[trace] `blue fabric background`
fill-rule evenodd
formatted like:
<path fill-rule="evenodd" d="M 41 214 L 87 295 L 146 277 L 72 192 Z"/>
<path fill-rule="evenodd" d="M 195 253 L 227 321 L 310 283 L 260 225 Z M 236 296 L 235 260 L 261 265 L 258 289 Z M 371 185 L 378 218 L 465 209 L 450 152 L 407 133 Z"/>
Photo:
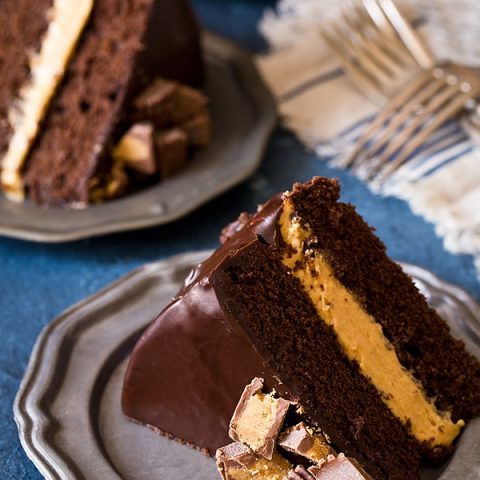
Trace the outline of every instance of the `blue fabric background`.
<path fill-rule="evenodd" d="M 441 240 L 435 236 L 432 226 L 412 214 L 405 203 L 391 198 L 384 199 L 373 195 L 358 181 L 348 174 L 328 167 L 311 153 L 307 153 L 299 142 L 288 132 L 278 127 L 270 142 L 261 168 L 252 178 L 187 217 L 168 226 L 92 239 L 61 245 L 43 245 L 2 238 L 0 242 L 0 332 L 0 477 L 11 479 L 37 479 L 41 477 L 20 446 L 12 413 L 13 400 L 36 338 L 43 326 L 65 309 L 141 264 L 182 252 L 216 246 L 218 233 L 223 225 L 236 217 L 241 210 L 252 210 L 274 193 L 289 188 L 294 181 L 304 181 L 315 175 L 337 176 L 341 180 L 344 200 L 353 202 L 387 245 L 390 255 L 396 259 L 424 266 L 447 281 L 461 285 L 479 300 L 480 288 L 470 256 L 452 256 L 443 249 Z M 205 27 L 235 40 L 251 51 L 259 51 L 266 46 L 256 31 L 256 23 L 266 5 L 273 5 L 274 1 L 234 0 L 195 0 L 194 4 Z"/>

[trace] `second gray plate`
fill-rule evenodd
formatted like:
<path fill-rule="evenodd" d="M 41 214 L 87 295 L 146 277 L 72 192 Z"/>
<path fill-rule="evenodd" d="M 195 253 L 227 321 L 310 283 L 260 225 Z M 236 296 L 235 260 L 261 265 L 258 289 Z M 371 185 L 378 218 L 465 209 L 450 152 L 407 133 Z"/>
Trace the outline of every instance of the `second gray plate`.
<path fill-rule="evenodd" d="M 191 268 L 204 259 L 209 251 L 185 254 L 142 267 L 67 311 L 48 325 L 37 340 L 28 368 L 16 398 L 14 412 L 22 444 L 27 454 L 47 479 L 124 480 L 150 480 L 154 478 L 170 479 L 211 480 L 218 478 L 213 460 L 190 448 L 160 436 L 145 427 L 132 423 L 123 417 L 120 406 L 120 392 L 128 355 L 141 332 L 178 290 Z M 441 281 L 425 270 L 405 264 L 404 269 L 412 276 L 429 301 L 448 322 L 454 335 L 465 341 L 469 350 L 480 358 L 480 308 L 465 292 Z M 441 468 L 422 472 L 424 479 L 455 480 L 480 479 L 480 418 L 470 423 L 461 436 L 456 452 L 448 463 Z"/>
<path fill-rule="evenodd" d="M 0 194 L 0 235 L 42 242 L 62 242 L 109 233 L 146 227 L 168 223 L 183 216 L 251 175 L 260 164 L 265 146 L 276 120 L 275 102 L 258 74 L 250 55 L 227 40 L 209 33 L 204 33 L 204 58 L 206 69 L 205 91 L 210 99 L 210 107 L 213 125 L 213 143 L 207 148 L 197 152 L 188 166 L 177 175 L 158 184 L 119 199 L 77 210 L 55 208 L 43 210 L 30 202 L 19 203 L 11 202 Z"/>

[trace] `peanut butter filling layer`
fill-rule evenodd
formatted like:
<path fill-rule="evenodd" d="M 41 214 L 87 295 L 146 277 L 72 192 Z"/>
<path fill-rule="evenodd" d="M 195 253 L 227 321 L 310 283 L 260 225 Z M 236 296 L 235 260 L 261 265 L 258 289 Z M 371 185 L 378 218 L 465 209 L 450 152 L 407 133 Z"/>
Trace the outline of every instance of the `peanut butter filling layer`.
<path fill-rule="evenodd" d="M 454 423 L 449 412 L 442 412 L 437 409 L 432 400 L 428 399 L 419 382 L 401 365 L 393 347 L 383 335 L 382 328 L 362 307 L 354 297 L 336 278 L 328 263 L 320 252 L 305 248 L 312 235 L 308 228 L 303 227 L 295 216 L 292 202 L 287 197 L 279 220 L 280 230 L 284 242 L 292 248 L 292 252 L 286 253 L 282 261 L 300 281 L 322 320 L 333 328 L 345 353 L 350 360 L 357 362 L 363 375 L 368 378 L 381 394 L 383 400 L 392 413 L 405 425 L 417 440 L 435 446 L 449 446 L 465 424 L 463 420 Z"/>
<path fill-rule="evenodd" d="M 62 78 L 72 53 L 91 13 L 93 5 L 93 0 L 55 0 L 49 12 L 50 23 L 41 44 L 40 50 L 32 54 L 30 61 L 30 67 L 31 77 L 29 82 L 21 87 L 17 101 L 10 109 L 8 113 L 8 120 L 13 130 L 8 149 L 4 156 L 0 161 L 1 172 L 0 181 L 8 196 L 16 200 L 23 200 L 22 168 L 31 146 L 38 133 L 39 127 L 53 95 Z"/>

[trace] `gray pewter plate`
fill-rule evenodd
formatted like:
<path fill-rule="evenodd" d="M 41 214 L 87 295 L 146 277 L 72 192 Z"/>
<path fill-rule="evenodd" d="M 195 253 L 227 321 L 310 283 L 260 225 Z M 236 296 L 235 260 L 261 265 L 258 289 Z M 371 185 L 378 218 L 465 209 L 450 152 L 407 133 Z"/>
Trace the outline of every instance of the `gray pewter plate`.
<path fill-rule="evenodd" d="M 27 454 L 46 479 L 125 480 L 177 479 L 212 480 L 218 477 L 214 461 L 197 451 L 161 436 L 145 427 L 126 420 L 122 415 L 120 405 L 121 386 L 128 356 L 141 332 L 177 292 L 191 268 L 207 257 L 210 252 L 195 252 L 184 254 L 139 268 L 93 296 L 74 306 L 46 326 L 37 341 L 14 404 L 14 414 L 22 444 Z M 471 352 L 480 357 L 480 307 L 463 290 L 445 283 L 421 268 L 403 264 L 405 271 L 411 275 L 428 300 L 448 322 L 455 336 L 464 340 Z M 480 417 L 470 423 L 462 434 L 455 453 L 449 462 L 438 469 L 424 470 L 422 477 L 429 480 L 480 480 Z"/>
<path fill-rule="evenodd" d="M 262 81 L 249 54 L 227 40 L 210 33 L 204 33 L 204 59 L 206 67 L 206 79 L 204 89 L 209 98 L 213 127 L 213 141 L 209 147 L 197 152 L 186 168 L 173 177 L 143 190 L 112 201 L 78 210 L 56 208 L 42 209 L 31 202 L 15 203 L 0 195 L 0 235 L 41 242 L 65 242 L 98 235 L 141 228 L 168 223 L 181 217 L 250 176 L 260 164 L 265 146 L 276 121 L 276 109 L 274 99 Z"/>

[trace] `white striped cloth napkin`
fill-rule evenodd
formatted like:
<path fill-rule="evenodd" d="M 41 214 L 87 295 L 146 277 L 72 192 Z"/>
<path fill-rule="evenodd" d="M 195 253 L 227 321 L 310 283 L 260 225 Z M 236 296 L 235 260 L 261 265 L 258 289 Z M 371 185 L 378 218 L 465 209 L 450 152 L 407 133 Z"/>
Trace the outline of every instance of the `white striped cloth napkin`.
<path fill-rule="evenodd" d="M 257 57 L 257 64 L 276 98 L 280 114 L 284 122 L 305 144 L 334 165 L 352 145 L 378 110 L 376 106 L 360 94 L 348 81 L 339 64 L 323 42 L 318 32 L 319 23 L 329 15 L 334 15 L 339 5 L 339 0 L 280 0 L 275 12 L 271 10 L 266 11 L 259 27 L 271 46 L 268 52 Z M 475 265 L 480 276 L 480 150 L 476 148 L 457 121 L 451 121 L 436 132 L 410 160 L 383 185 L 370 184 L 371 189 L 382 195 L 393 195 L 407 200 L 413 211 L 435 225 L 437 234 L 443 237 L 445 248 L 454 253 L 472 254 L 475 258 Z M 420 0 L 416 2 L 411 1 L 400 5 L 410 18 L 420 18 L 422 1 L 427 4 L 429 0 Z M 418 29 L 424 39 L 439 38 L 433 32 L 435 26 L 425 20 Z M 431 47 L 438 58 L 451 58 L 455 53 L 441 47 L 441 42 L 434 42 Z"/>

